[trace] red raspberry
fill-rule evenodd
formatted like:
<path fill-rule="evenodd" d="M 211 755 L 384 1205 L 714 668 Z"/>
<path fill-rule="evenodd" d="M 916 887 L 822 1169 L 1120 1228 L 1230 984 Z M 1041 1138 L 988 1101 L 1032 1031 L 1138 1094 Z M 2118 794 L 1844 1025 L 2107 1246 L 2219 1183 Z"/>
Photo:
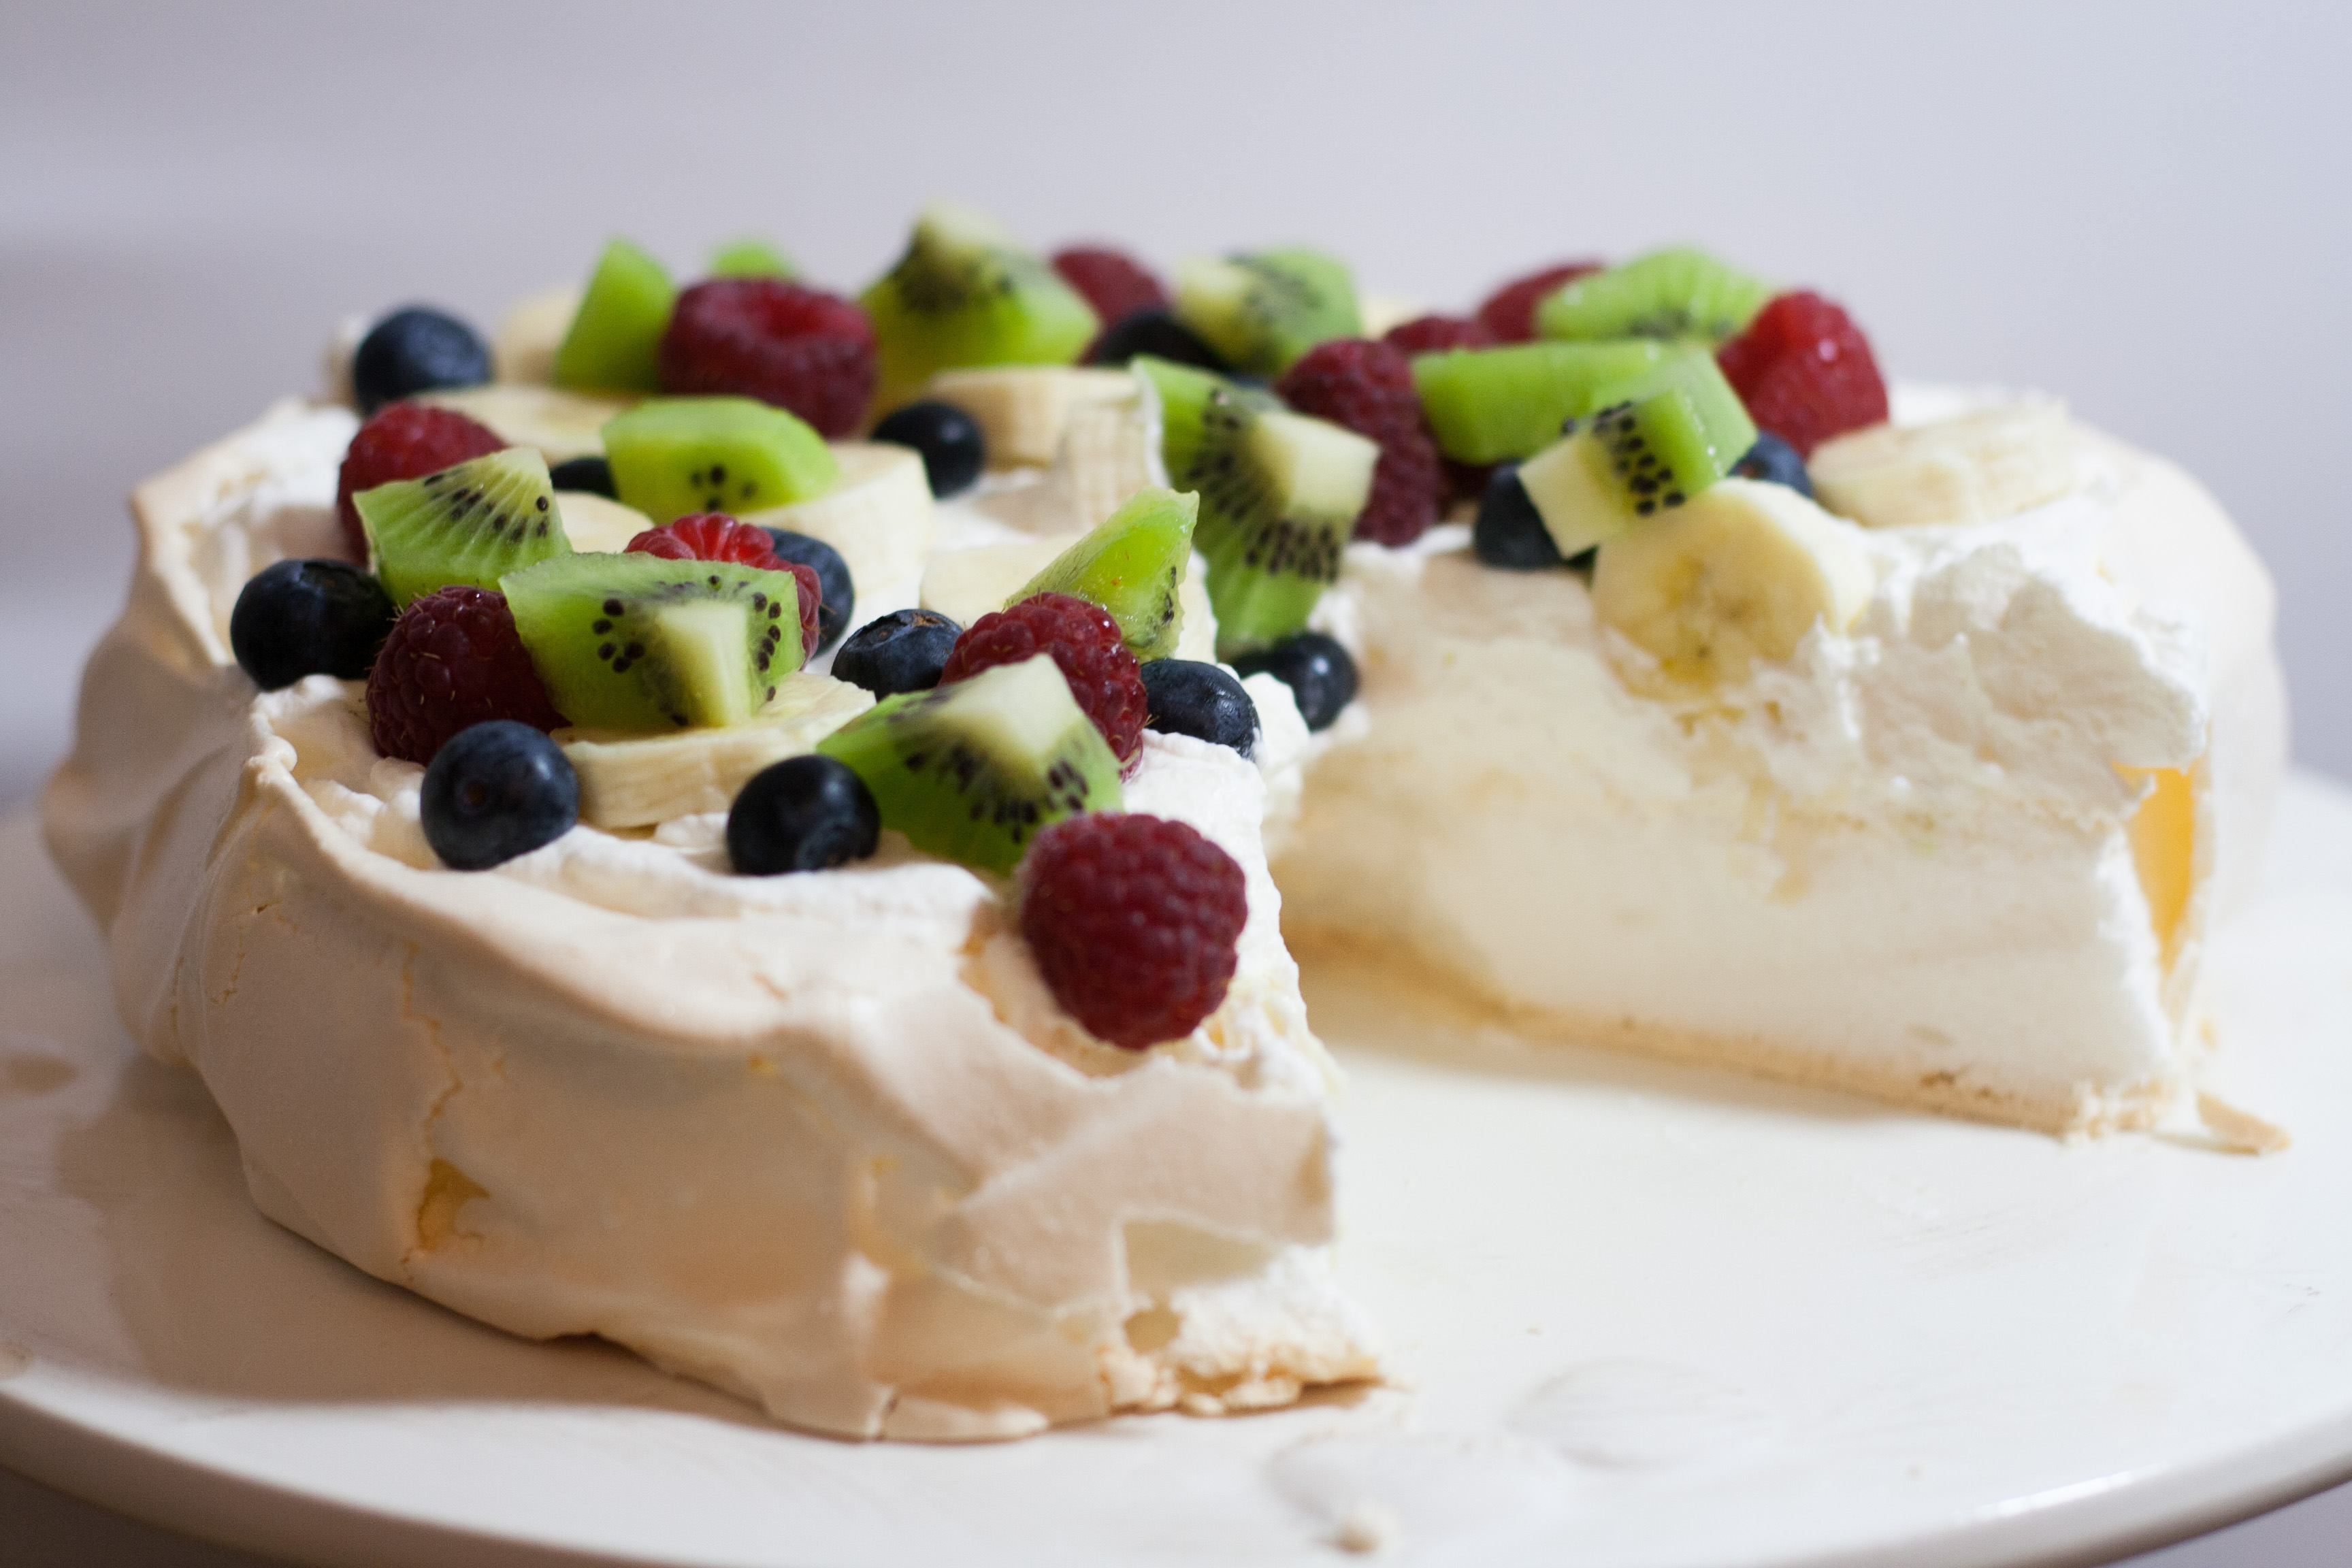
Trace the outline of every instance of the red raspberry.
<path fill-rule="evenodd" d="M 741 522 L 725 513 L 692 514 L 635 535 L 625 545 L 625 552 L 649 553 L 664 559 L 691 559 L 731 563 L 764 570 L 792 573 L 797 584 L 803 659 L 813 656 L 818 645 L 821 585 L 814 567 L 784 562 L 774 553 L 772 540 L 765 529 Z"/>
<path fill-rule="evenodd" d="M 352 500 L 356 493 L 394 481 L 420 478 L 503 448 L 508 444 L 488 428 L 461 413 L 405 400 L 386 405 L 361 426 L 347 449 L 338 478 L 337 511 L 352 559 L 364 564 L 369 558 L 365 533 Z"/>
<path fill-rule="evenodd" d="M 1389 343 L 1367 339 L 1339 339 L 1321 343 L 1295 363 L 1275 385 L 1276 393 L 1297 412 L 1329 420 L 1376 441 L 1381 449 L 1370 500 L 1355 525 L 1354 537 L 1400 546 L 1419 537 L 1437 519 L 1447 485 L 1435 444 L 1426 427 L 1407 355 Z"/>
<path fill-rule="evenodd" d="M 1055 823 L 1036 836 L 1020 868 L 1022 928 L 1047 985 L 1062 1006 L 1100 1039 L 1134 1051 L 1188 1035 L 1221 1004 L 1237 964 L 1237 943 L 1248 913 L 1245 874 L 1223 848 L 1182 823 L 1140 815 L 1105 812 L 1082 815 Z"/>
<path fill-rule="evenodd" d="M 690 287 L 679 295 L 658 352 L 663 389 L 673 395 L 734 395 L 756 398 L 792 411 L 830 440 L 856 433 L 875 391 L 878 365 L 872 325 L 863 310 L 848 300 L 773 277 L 713 279 Z"/>
<path fill-rule="evenodd" d="M 1473 349 L 1497 346 L 1500 341 L 1484 322 L 1475 320 L 1429 313 L 1390 329 L 1381 339 L 1409 356 L 1460 349 Z"/>
<path fill-rule="evenodd" d="M 1534 312 L 1540 301 L 1567 282 L 1603 268 L 1601 263 L 1595 261 L 1559 264 L 1507 283 L 1496 290 L 1477 309 L 1476 317 L 1502 343 L 1529 342 L 1535 337 Z"/>
<path fill-rule="evenodd" d="M 1164 287 L 1152 273 L 1122 251 L 1102 247 L 1070 247 L 1055 253 L 1050 260 L 1055 270 L 1093 307 L 1105 329 L 1139 310 L 1166 308 L 1170 301 Z"/>
<path fill-rule="evenodd" d="M 1100 606 L 1074 595 L 1045 592 L 979 618 L 956 639 L 939 679 L 943 686 L 995 667 L 1021 662 L 1041 652 L 1049 652 L 1064 675 L 1080 709 L 1087 712 L 1124 767 L 1139 756 L 1147 710 L 1147 696 L 1136 658 L 1126 646 L 1116 621 Z"/>
<path fill-rule="evenodd" d="M 1758 426 L 1781 437 L 1804 457 L 1831 437 L 1886 421 L 1889 416 L 1888 395 L 1866 338 L 1841 307 L 1811 291 L 1780 294 L 1768 303 L 1746 331 L 1718 350 L 1718 363 Z"/>
<path fill-rule="evenodd" d="M 371 731 L 376 749 L 384 755 L 428 764 L 443 743 L 476 722 L 509 718 L 551 731 L 567 721 L 551 705 L 502 594 L 468 586 L 449 586 L 414 601 L 396 621 L 371 671 L 366 689 Z"/>

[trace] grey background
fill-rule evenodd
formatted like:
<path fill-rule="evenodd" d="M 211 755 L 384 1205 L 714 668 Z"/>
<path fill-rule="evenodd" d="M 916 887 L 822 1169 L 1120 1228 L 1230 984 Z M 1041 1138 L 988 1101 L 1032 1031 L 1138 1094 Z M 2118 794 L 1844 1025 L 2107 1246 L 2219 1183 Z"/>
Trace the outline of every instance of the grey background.
<path fill-rule="evenodd" d="M 1003 0 L 985 5 L 114 5 L 8 0 L 0 8 L 0 805 L 28 799 L 68 736 L 73 668 L 121 598 L 131 550 L 118 500 L 133 482 L 316 380 L 320 347 L 337 317 L 424 299 L 489 321 L 521 291 L 580 275 L 606 234 L 625 229 L 688 270 L 712 242 L 748 229 L 772 232 L 818 280 L 852 289 L 888 263 L 918 204 L 942 194 L 978 203 L 1042 245 L 1104 236 L 1154 258 L 1304 238 L 1347 255 L 1372 285 L 1458 309 L 1503 277 L 1556 259 L 1692 238 L 1770 277 L 1822 287 L 1852 307 L 1894 374 L 2042 386 L 2118 434 L 2181 460 L 2219 493 L 2278 575 L 2299 761 L 2352 779 L 2352 622 L 2336 611 L 2352 561 L 2343 435 L 2352 421 L 2351 7 L 2242 5 L 1288 5 L 1214 0 L 1147 7 Z M 0 1534 L 13 1563 L 226 1563 L 0 1477 Z M 2352 1555 L 2352 1489 L 2149 1563 L 2335 1564 Z"/>

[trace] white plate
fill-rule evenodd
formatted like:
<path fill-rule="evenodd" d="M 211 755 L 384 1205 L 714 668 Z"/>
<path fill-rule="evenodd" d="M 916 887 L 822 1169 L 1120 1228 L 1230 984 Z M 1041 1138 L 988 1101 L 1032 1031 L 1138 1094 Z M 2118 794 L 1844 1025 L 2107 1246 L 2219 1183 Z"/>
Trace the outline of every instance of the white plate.
<path fill-rule="evenodd" d="M 743 1407 L 593 1343 L 526 1344 L 361 1276 L 258 1217 L 245 1200 L 231 1138 L 192 1077 L 135 1058 L 110 1015 L 99 947 L 20 818 L 0 828 L 0 1463 L 125 1511 L 257 1550 L 332 1563 L 608 1562 L 835 1567 L 1329 1563 L 1342 1537 L 1389 1542 L 1394 1562 L 1572 1561 L 1596 1568 L 1865 1563 L 1913 1567 L 2095 1560 L 2211 1527 L 2352 1475 L 2352 795 L 2298 779 L 2284 796 L 2266 899 L 2231 931 L 2216 958 L 2226 1093 L 2296 1133 L 2291 1152 L 2256 1161 L 2149 1135 L 2078 1146 L 1691 1069 L 1519 1042 L 1329 972 L 1309 975 L 1317 1021 L 1350 1066 L 1342 1271 L 1390 1331 L 1410 1385 L 1253 1419 L 1138 1418 L 977 1450 L 846 1445 L 777 1430 Z"/>

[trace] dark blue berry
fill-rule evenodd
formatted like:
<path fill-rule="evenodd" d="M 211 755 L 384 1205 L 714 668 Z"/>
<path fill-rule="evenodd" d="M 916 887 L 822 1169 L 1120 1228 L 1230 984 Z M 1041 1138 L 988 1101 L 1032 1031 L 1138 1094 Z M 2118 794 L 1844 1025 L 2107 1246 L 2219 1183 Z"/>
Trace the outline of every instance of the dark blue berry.
<path fill-rule="evenodd" d="M 1753 447 L 1731 468 L 1733 475 L 1780 484 L 1792 489 L 1810 499 L 1815 495 L 1803 458 L 1783 439 L 1767 431 L 1760 431 Z"/>
<path fill-rule="evenodd" d="M 1165 310 L 1147 309 L 1128 315 L 1103 331 L 1087 357 L 1091 364 L 1113 366 L 1126 365 L 1139 353 L 1223 374 L 1231 368 L 1217 352 Z"/>
<path fill-rule="evenodd" d="M 373 415 L 380 406 L 425 391 L 481 385 L 492 379 L 488 347 L 469 325 L 450 315 L 426 307 L 408 307 L 378 321 L 358 345 L 352 370 L 354 395 L 362 416 Z"/>
<path fill-rule="evenodd" d="M 1562 567 L 1566 563 L 1519 478 L 1517 464 L 1502 464 L 1496 468 L 1484 488 L 1472 533 L 1473 549 L 1481 563 L 1515 572 Z"/>
<path fill-rule="evenodd" d="M 229 629 L 231 648 L 238 663 L 263 690 L 277 690 L 311 674 L 326 673 L 346 680 L 363 679 L 398 616 L 392 600 L 374 575 L 344 562 L 331 560 L 283 560 L 266 568 L 245 584 L 233 609 Z"/>
<path fill-rule="evenodd" d="M 535 727 L 509 719 L 478 722 L 460 731 L 442 746 L 425 770 L 420 802 L 422 826 L 428 842 L 446 866 L 462 870 L 484 869 L 545 846 L 570 830 L 577 821 L 579 795 L 575 772 L 557 743 Z"/>
<path fill-rule="evenodd" d="M 608 460 L 601 454 L 570 458 L 552 466 L 550 470 L 551 486 L 556 490 L 593 493 L 617 500 L 617 490 Z"/>
<path fill-rule="evenodd" d="M 1165 658 L 1142 663 L 1140 672 L 1147 695 L 1147 727 L 1165 733 L 1188 735 L 1231 748 L 1246 757 L 1251 753 L 1259 732 L 1259 719 L 1254 702 L 1236 677 L 1214 664 Z"/>
<path fill-rule="evenodd" d="M 1292 635 L 1265 648 L 1240 656 L 1231 662 L 1241 674 L 1271 673 L 1289 687 L 1309 731 L 1319 731 L 1331 724 L 1357 693 L 1360 679 L 1354 660 L 1339 642 L 1325 634 L 1309 631 Z"/>
<path fill-rule="evenodd" d="M 815 572 L 820 586 L 819 649 L 829 647 L 841 637 L 855 608 L 854 583 L 845 560 L 834 547 L 821 540 L 789 531 L 772 529 L 767 531 L 777 556 L 788 563 L 807 565 Z"/>
<path fill-rule="evenodd" d="M 845 764 L 829 757 L 808 753 L 774 763 L 751 778 L 738 795 L 728 816 L 727 843 L 732 867 L 739 874 L 761 876 L 821 869 L 872 856 L 878 841 L 880 817 L 877 803 L 862 779 Z"/>
<path fill-rule="evenodd" d="M 857 685 L 879 697 L 935 688 L 962 627 L 950 618 L 931 610 L 908 609 L 890 613 L 866 624 L 846 640 L 836 653 L 831 673 L 837 679 Z"/>
<path fill-rule="evenodd" d="M 969 413 L 952 404 L 927 400 L 902 406 L 881 421 L 872 432 L 872 439 L 912 447 L 920 454 L 933 495 L 942 498 L 957 494 L 977 481 L 986 464 L 986 443 L 981 426 Z"/>

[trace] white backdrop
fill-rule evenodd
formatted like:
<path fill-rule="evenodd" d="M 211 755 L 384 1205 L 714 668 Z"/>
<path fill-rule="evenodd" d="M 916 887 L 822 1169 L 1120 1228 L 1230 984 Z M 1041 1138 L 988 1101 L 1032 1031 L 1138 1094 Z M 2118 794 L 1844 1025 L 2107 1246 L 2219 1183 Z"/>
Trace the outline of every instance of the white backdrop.
<path fill-rule="evenodd" d="M 2036 385 L 2201 475 L 2237 516 L 2279 577 L 2300 760 L 2352 778 L 2351 521 L 2345 482 L 2352 360 L 2352 7 L 1974 2 L 1969 5 L 1286 5 L 1216 0 L 1144 7 L 1003 0 L 984 5 L 414 4 L 372 9 L 285 3 L 143 7 L 5 0 L 0 17 L 0 803 L 26 798 L 65 742 L 72 667 L 120 598 L 130 551 L 118 499 L 134 481 L 314 379 L 319 347 L 337 316 L 424 299 L 490 321 L 517 293 L 583 273 L 605 234 L 625 229 L 685 269 L 715 240 L 749 229 L 774 233 L 820 281 L 855 289 L 891 259 L 915 206 L 936 194 L 974 201 L 1042 245 L 1101 236 L 1164 263 L 1193 252 L 1302 239 L 1339 251 L 1380 288 L 1461 307 L 1502 277 L 1554 259 L 1691 238 L 1770 277 L 1823 287 L 1855 310 L 1893 374 Z"/>

